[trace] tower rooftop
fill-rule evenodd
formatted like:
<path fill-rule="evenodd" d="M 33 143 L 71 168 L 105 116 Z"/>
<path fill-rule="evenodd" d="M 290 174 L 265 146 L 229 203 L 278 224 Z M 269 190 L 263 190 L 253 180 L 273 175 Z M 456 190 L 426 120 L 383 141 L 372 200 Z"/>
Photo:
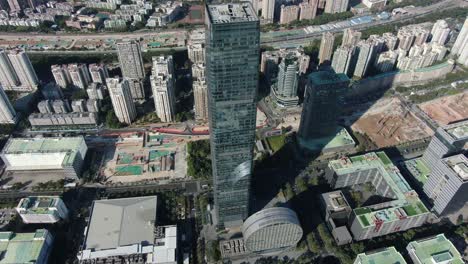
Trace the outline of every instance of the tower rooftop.
<path fill-rule="evenodd" d="M 207 10 L 210 21 L 214 24 L 220 24 L 242 22 L 253 21 L 257 21 L 259 20 L 254 11 L 251 4 L 248 2 L 243 2 L 241 3 L 218 4 L 212 5 L 207 5 Z"/>

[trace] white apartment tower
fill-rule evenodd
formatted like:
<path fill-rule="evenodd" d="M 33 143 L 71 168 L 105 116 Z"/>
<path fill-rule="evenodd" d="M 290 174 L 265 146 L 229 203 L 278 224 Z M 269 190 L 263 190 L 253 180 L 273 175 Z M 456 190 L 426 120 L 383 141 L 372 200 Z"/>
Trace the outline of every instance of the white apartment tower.
<path fill-rule="evenodd" d="M 91 77 L 85 64 L 69 64 L 68 67 L 68 71 L 70 75 L 72 82 L 72 83 L 75 88 L 84 89 L 91 83 Z"/>
<path fill-rule="evenodd" d="M 352 68 L 354 63 L 355 53 L 356 50 L 355 47 L 347 46 L 343 47 L 338 47 L 335 52 L 333 56 L 332 63 L 331 65 L 335 72 L 338 73 L 343 73 L 349 76 L 352 72 Z"/>
<path fill-rule="evenodd" d="M 349 0 L 327 0 L 325 5 L 325 9 L 324 12 L 327 13 L 337 13 L 346 12 L 348 8 Z"/>
<path fill-rule="evenodd" d="M 323 33 L 320 46 L 319 55 L 319 63 L 320 65 L 331 61 L 332 53 L 333 55 L 334 35 L 330 32 L 325 32 L 327 33 Z"/>
<path fill-rule="evenodd" d="M 88 67 L 90 75 L 91 75 L 92 82 L 97 83 L 105 84 L 105 80 L 110 77 L 109 76 L 107 66 L 104 64 L 90 64 Z"/>
<path fill-rule="evenodd" d="M 16 122 L 16 113 L 14 109 L 7 96 L 2 87 L 0 87 L 0 124 L 11 124 Z"/>
<path fill-rule="evenodd" d="M 137 79 L 144 78 L 145 76 L 141 51 L 140 44 L 135 41 L 126 41 L 116 44 L 118 55 L 119 61 L 121 68 L 123 76 L 127 78 L 133 78 Z"/>
<path fill-rule="evenodd" d="M 467 17 L 459 34 L 453 46 L 451 53 L 456 55 L 458 57 L 457 61 L 462 64 L 466 66 L 468 66 L 468 17 Z"/>
<path fill-rule="evenodd" d="M 318 1 L 316 0 L 311 0 L 308 2 L 304 2 L 299 4 L 300 9 L 300 13 L 299 20 L 306 20 L 313 19 L 316 17 Z"/>
<path fill-rule="evenodd" d="M 20 82 L 12 65 L 5 50 L 0 50 L 0 83 L 3 87 L 3 89 L 8 90 L 10 90 L 20 85 Z"/>
<path fill-rule="evenodd" d="M 208 90 L 206 80 L 203 78 L 198 79 L 194 80 L 193 84 L 194 102 L 195 118 L 198 120 L 206 120 L 208 117 Z"/>
<path fill-rule="evenodd" d="M 28 91 L 36 91 L 37 87 L 39 81 L 34 69 L 27 55 L 24 51 L 17 49 L 9 51 L 8 57 L 15 71 L 20 83 L 20 87 L 16 87 L 15 90 Z"/>
<path fill-rule="evenodd" d="M 132 98 L 129 85 L 128 80 L 124 79 L 114 78 L 107 78 L 106 81 L 115 114 L 120 123 L 131 124 L 136 117 L 136 112 L 135 105 Z"/>
<path fill-rule="evenodd" d="M 274 18 L 275 6 L 275 0 L 262 0 L 262 18 L 268 23 L 273 23 Z"/>
<path fill-rule="evenodd" d="M 175 96 L 174 91 L 175 87 L 174 72 L 173 60 L 172 56 L 161 56 L 159 57 L 153 57 L 153 63 L 152 74 L 150 78 L 151 85 L 152 89 L 156 112 L 161 121 L 166 122 L 171 122 L 174 120 L 175 110 Z"/>
<path fill-rule="evenodd" d="M 62 88 L 67 88 L 71 83 L 71 77 L 67 67 L 67 65 L 52 65 L 51 67 L 51 71 L 55 80 L 56 84 Z"/>
<path fill-rule="evenodd" d="M 354 46 L 352 45 L 357 45 L 361 38 L 362 34 L 361 32 L 353 30 L 354 29 L 348 28 L 344 30 L 344 32 L 342 41 L 342 45 L 340 46 L 345 46 L 349 45 Z"/>
<path fill-rule="evenodd" d="M 293 5 L 288 6 L 282 5 L 280 11 L 280 24 L 288 24 L 292 22 L 297 20 L 299 15 L 299 6 Z"/>

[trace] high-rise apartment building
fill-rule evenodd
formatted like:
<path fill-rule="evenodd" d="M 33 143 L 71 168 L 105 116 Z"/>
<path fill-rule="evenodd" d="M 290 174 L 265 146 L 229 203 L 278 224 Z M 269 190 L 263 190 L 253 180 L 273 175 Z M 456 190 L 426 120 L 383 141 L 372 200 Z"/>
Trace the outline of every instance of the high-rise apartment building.
<path fill-rule="evenodd" d="M 8 57 L 19 81 L 20 85 L 16 87 L 10 88 L 13 90 L 24 91 L 29 92 L 37 90 L 37 88 L 39 81 L 34 69 L 27 55 L 24 51 L 17 49 L 9 51 Z"/>
<path fill-rule="evenodd" d="M 100 83 L 92 83 L 87 87 L 86 91 L 89 99 L 100 100 L 104 99 L 105 91 L 104 85 Z"/>
<path fill-rule="evenodd" d="M 356 58 L 356 48 L 352 46 L 346 46 L 342 47 L 338 47 L 333 55 L 332 63 L 331 65 L 333 69 L 336 73 L 343 73 L 349 76 L 350 76 L 354 69 Z"/>
<path fill-rule="evenodd" d="M 174 121 L 175 113 L 175 85 L 173 59 L 171 55 L 166 57 L 162 56 L 160 57 L 153 57 L 153 61 L 152 74 L 150 78 L 151 85 L 152 89 L 156 112 L 161 121 L 166 122 L 170 122 Z"/>
<path fill-rule="evenodd" d="M 208 86 L 208 95 L 210 138 L 213 170 L 215 210 L 219 226 L 240 226 L 249 213 L 250 184 L 252 171 L 256 121 L 256 100 L 259 76 L 258 75 L 258 58 L 260 54 L 260 23 L 250 3 L 244 2 L 228 4 L 207 5 L 206 10 L 207 23 L 206 52 L 206 74 Z"/>
<path fill-rule="evenodd" d="M 143 85 L 143 83 L 140 79 L 126 78 L 124 78 L 128 80 L 130 90 L 133 100 L 144 100 L 145 98 L 145 93 Z"/>
<path fill-rule="evenodd" d="M 437 20 L 436 23 L 435 22 L 431 31 L 431 37 L 432 35 L 431 42 L 433 43 L 437 43 L 443 45 L 447 42 L 450 32 L 451 31 L 449 27 L 447 22 L 444 20 Z"/>
<path fill-rule="evenodd" d="M 325 6 L 324 12 L 327 13 L 332 13 L 330 14 L 345 12 L 347 11 L 349 3 L 349 0 L 327 0 Z"/>
<path fill-rule="evenodd" d="M 10 90 L 20 85 L 20 82 L 14 68 L 9 59 L 6 51 L 2 49 L 0 49 L 0 83 L 2 86 L 4 90 Z"/>
<path fill-rule="evenodd" d="M 340 46 L 352 46 L 357 45 L 361 38 L 362 34 L 361 32 L 354 30 L 350 28 L 346 28 L 348 29 L 345 29 L 343 34 L 342 45 Z"/>
<path fill-rule="evenodd" d="M 195 64 L 198 63 L 204 63 L 205 59 L 205 37 L 204 30 L 195 30 L 190 34 L 189 38 L 189 42 L 187 46 L 188 54 L 188 56 L 191 62 Z"/>
<path fill-rule="evenodd" d="M 458 62 L 466 66 L 468 66 L 468 17 L 467 17 L 460 32 L 459 33 L 451 51 L 451 53 L 456 55 L 457 56 L 458 56 L 457 62 Z"/>
<path fill-rule="evenodd" d="M 282 24 L 288 24 L 292 22 L 297 20 L 299 15 L 299 6 L 295 5 L 288 5 L 290 6 L 281 5 L 280 12 L 280 19 L 279 23 Z"/>
<path fill-rule="evenodd" d="M 339 111 L 342 100 L 342 96 L 348 87 L 349 83 L 349 78 L 344 74 L 337 74 L 326 71 L 321 71 L 308 74 L 308 80 L 305 91 L 305 94 L 298 135 L 300 139 L 305 140 L 327 136 L 334 135 L 336 132 L 338 124 Z"/>
<path fill-rule="evenodd" d="M 333 54 L 334 38 L 335 40 L 333 33 L 329 32 L 325 32 L 327 33 L 323 33 L 320 46 L 319 55 L 319 64 L 322 65 L 322 64 L 331 62 L 332 54 Z"/>
<path fill-rule="evenodd" d="M 117 43 L 116 47 L 117 49 L 119 61 L 121 68 L 123 76 L 127 78 L 133 78 L 137 79 L 144 78 L 145 74 L 144 70 L 140 44 L 136 41 L 125 41 L 123 42 Z"/>
<path fill-rule="evenodd" d="M 274 20 L 275 6 L 276 1 L 274 0 L 262 0 L 262 16 L 263 20 L 268 23 L 273 23 Z"/>
<path fill-rule="evenodd" d="M 199 78 L 195 80 L 194 79 L 193 86 L 194 102 L 194 106 L 195 118 L 198 120 L 204 120 L 208 119 L 208 89 L 207 84 L 205 78 Z"/>
<path fill-rule="evenodd" d="M 129 85 L 128 80 L 125 79 L 113 78 L 106 79 L 107 86 L 111 99 L 114 111 L 116 116 L 121 123 L 130 124 L 136 117 L 136 110 L 131 93 Z"/>
<path fill-rule="evenodd" d="M 0 87 L 0 124 L 11 124 L 16 122 L 16 112 L 14 109 L 2 87 Z"/>
<path fill-rule="evenodd" d="M 376 51 L 376 47 L 373 42 L 369 41 L 363 41 L 359 42 L 356 49 L 357 49 L 358 55 L 355 68 L 354 71 L 354 76 L 362 78 L 362 77 L 366 76 L 368 70 L 370 65 L 373 65 L 373 63 L 377 53 Z"/>
<path fill-rule="evenodd" d="M 109 78 L 109 75 L 107 67 L 105 64 L 90 64 L 88 67 L 90 75 L 91 75 L 91 79 L 93 83 L 98 83 L 105 84 L 106 77 L 107 78 Z"/>
<path fill-rule="evenodd" d="M 70 74 L 68 70 L 67 65 L 52 65 L 51 67 L 51 71 L 55 80 L 56 83 L 62 88 L 67 88 L 71 83 L 72 82 Z"/>
<path fill-rule="evenodd" d="M 384 41 L 384 51 L 389 51 L 397 49 L 398 43 L 398 38 L 392 33 L 387 32 L 382 34 L 382 37 Z"/>
<path fill-rule="evenodd" d="M 67 113 L 71 111 L 71 108 L 69 102 L 65 100 L 59 100 L 61 99 L 52 101 L 52 107 L 55 113 Z"/>
<path fill-rule="evenodd" d="M 284 106 L 293 106 L 297 105 L 298 101 L 297 91 L 299 83 L 299 65 L 298 58 L 292 53 L 285 56 L 279 65 L 277 80 L 277 84 L 272 87 L 273 98 L 274 97 L 279 105 Z"/>
<path fill-rule="evenodd" d="M 86 88 L 91 82 L 91 77 L 89 73 L 88 69 L 85 64 L 69 64 L 67 68 L 70 75 L 71 80 L 74 87 L 75 88 L 82 89 L 86 89 Z"/>
<path fill-rule="evenodd" d="M 204 64 L 200 63 L 198 64 L 193 64 L 191 68 L 192 70 L 192 78 L 195 79 L 205 78 L 205 74 L 206 66 Z"/>
<path fill-rule="evenodd" d="M 311 0 L 308 2 L 304 2 L 299 4 L 300 11 L 299 20 L 307 20 L 314 19 L 316 16 L 317 10 L 318 0 Z"/>
<path fill-rule="evenodd" d="M 398 42 L 398 48 L 404 50 L 408 51 L 414 43 L 415 37 L 414 33 L 410 30 L 406 28 L 403 28 L 399 30 L 397 34 Z"/>
<path fill-rule="evenodd" d="M 384 72 L 392 71 L 394 68 L 397 61 L 398 56 L 398 52 L 391 50 L 393 51 L 389 51 L 385 52 L 379 54 L 377 60 L 376 60 L 374 65 L 378 71 L 383 73 Z"/>

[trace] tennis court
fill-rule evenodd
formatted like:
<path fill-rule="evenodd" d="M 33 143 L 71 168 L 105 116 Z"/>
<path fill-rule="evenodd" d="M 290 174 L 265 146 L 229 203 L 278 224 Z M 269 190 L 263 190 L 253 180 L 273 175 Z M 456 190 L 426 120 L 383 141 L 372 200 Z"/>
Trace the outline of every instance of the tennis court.
<path fill-rule="evenodd" d="M 116 171 L 115 175 L 118 176 L 138 175 L 142 175 L 143 171 L 143 170 L 142 166 L 138 165 L 134 165 L 130 166 L 126 166 L 116 167 Z"/>
<path fill-rule="evenodd" d="M 133 154 L 123 153 L 119 153 L 118 155 L 117 164 L 131 164 L 133 160 Z"/>

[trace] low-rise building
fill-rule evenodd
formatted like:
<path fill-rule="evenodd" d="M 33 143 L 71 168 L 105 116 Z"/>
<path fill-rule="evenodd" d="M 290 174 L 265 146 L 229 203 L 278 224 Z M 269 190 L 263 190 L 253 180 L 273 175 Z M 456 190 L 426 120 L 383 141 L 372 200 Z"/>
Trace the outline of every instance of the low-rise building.
<path fill-rule="evenodd" d="M 353 264 L 405 264 L 407 263 L 399 252 L 393 247 L 390 247 L 368 252 L 358 254 Z"/>
<path fill-rule="evenodd" d="M 406 249 L 414 264 L 425 264 L 440 263 L 461 264 L 465 263 L 462 259 L 460 254 L 454 246 L 443 234 L 440 234 L 435 236 L 415 241 L 409 243 Z"/>
<path fill-rule="evenodd" d="M 325 214 L 325 220 L 328 227 L 331 231 L 337 245 L 341 245 L 348 244 L 352 242 L 352 238 L 346 225 L 352 210 L 347 201 L 345 197 L 341 191 L 332 191 L 321 195 L 321 201 L 324 208 Z"/>
<path fill-rule="evenodd" d="M 97 116 L 94 110 L 90 112 L 59 113 L 31 114 L 28 119 L 33 129 L 39 128 L 44 129 L 50 130 L 73 129 L 80 128 L 91 127 L 95 128 L 98 123 L 98 114 Z"/>
<path fill-rule="evenodd" d="M 16 209 L 16 210 L 22 219 L 24 223 L 30 224 L 49 223 L 54 223 L 68 218 L 68 210 L 60 197 L 56 196 L 31 196 L 26 198 L 21 199 Z"/>
<path fill-rule="evenodd" d="M 2 254 L 0 261 L 0 263 L 11 264 L 27 263 L 42 264 L 47 264 L 50 253 L 52 249 L 53 237 L 46 229 L 40 229 L 34 232 L 28 233 L 0 232 L 0 247 Z"/>

